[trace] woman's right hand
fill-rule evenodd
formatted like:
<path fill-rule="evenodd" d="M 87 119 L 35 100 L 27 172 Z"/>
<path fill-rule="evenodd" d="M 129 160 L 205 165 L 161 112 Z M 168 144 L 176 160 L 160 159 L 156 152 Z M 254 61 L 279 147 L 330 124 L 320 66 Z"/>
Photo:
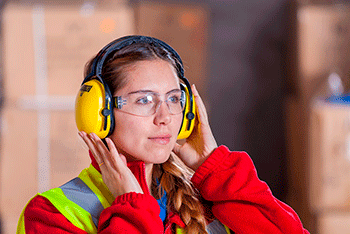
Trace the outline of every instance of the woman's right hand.
<path fill-rule="evenodd" d="M 88 135 L 88 134 L 82 131 L 79 134 L 87 145 L 94 156 L 98 164 L 99 164 L 103 180 L 112 194 L 116 197 L 129 192 L 143 193 L 142 188 L 133 174 L 127 166 L 127 162 L 125 156 L 121 154 L 119 154 L 112 140 L 108 138 L 105 139 L 107 143 L 108 148 L 96 134 L 92 133 Z"/>

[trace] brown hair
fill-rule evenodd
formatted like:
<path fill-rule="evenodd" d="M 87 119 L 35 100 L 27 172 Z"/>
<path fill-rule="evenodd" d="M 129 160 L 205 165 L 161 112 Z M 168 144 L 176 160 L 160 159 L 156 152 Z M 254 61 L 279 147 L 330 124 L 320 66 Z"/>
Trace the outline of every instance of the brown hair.
<path fill-rule="evenodd" d="M 202 205 L 199 199 L 199 195 L 193 186 L 190 179 L 193 173 L 175 154 L 171 153 L 170 157 L 165 163 L 158 165 L 154 165 L 153 176 L 152 191 L 155 196 L 161 197 L 163 190 L 167 193 L 167 210 L 171 209 L 179 214 L 181 218 L 186 225 L 185 231 L 189 234 L 196 233 L 207 233 L 206 228 L 206 222 L 203 211 Z M 172 64 L 179 74 L 178 62 L 174 56 L 163 47 L 148 43 L 135 43 L 128 46 L 124 47 L 110 55 L 104 63 L 102 70 L 102 78 L 109 88 L 113 96 L 116 91 L 124 86 L 128 81 L 125 73 L 134 66 L 136 61 L 152 60 L 161 59 L 167 61 Z M 90 73 L 94 58 L 85 66 L 85 77 Z M 159 181 L 159 187 L 155 181 L 156 177 Z"/>

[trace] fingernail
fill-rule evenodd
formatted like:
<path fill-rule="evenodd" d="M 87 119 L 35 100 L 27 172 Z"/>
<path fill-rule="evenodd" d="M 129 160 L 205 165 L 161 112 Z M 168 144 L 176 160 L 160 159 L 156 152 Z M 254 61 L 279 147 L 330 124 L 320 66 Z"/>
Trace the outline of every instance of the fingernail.
<path fill-rule="evenodd" d="M 92 140 L 95 140 L 95 135 L 92 133 L 89 134 L 89 135 Z"/>
<path fill-rule="evenodd" d="M 195 84 L 193 84 L 193 89 L 195 93 L 199 93 L 198 92 L 196 88 Z"/>
<path fill-rule="evenodd" d="M 79 136 L 82 137 L 84 136 L 82 134 L 79 130 L 78 132 Z"/>

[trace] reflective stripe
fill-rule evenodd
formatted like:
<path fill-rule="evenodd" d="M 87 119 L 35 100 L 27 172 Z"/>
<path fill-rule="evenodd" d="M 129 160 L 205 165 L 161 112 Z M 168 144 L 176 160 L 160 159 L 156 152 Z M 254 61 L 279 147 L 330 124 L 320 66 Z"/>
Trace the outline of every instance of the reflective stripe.
<path fill-rule="evenodd" d="M 109 207 L 114 198 L 104 183 L 100 174 L 96 169 L 91 166 L 87 169 L 86 169 L 76 178 L 58 188 L 52 189 L 43 193 L 38 195 L 45 197 L 75 226 L 89 233 L 97 233 L 97 229 L 99 217 L 104 208 Z M 224 225 L 217 220 L 216 220 L 209 224 L 207 228 L 209 233 L 214 234 L 230 233 L 230 230 Z M 25 234 L 24 225 L 23 213 L 22 213 L 18 226 L 17 234 Z M 185 233 L 183 229 L 177 226 L 176 231 L 177 234 L 181 234 Z"/>
<path fill-rule="evenodd" d="M 115 199 L 114 197 L 109 190 L 106 185 L 103 181 L 102 176 L 91 164 L 88 169 L 84 169 L 79 175 L 79 177 L 96 195 L 99 199 L 103 207 L 106 208 L 110 207 L 112 203 L 113 203 Z"/>
<path fill-rule="evenodd" d="M 66 217 L 72 224 L 88 233 L 97 233 L 97 228 L 99 217 L 103 209 L 110 206 L 110 205 L 114 200 L 113 196 L 103 182 L 101 175 L 97 170 L 90 166 L 90 168 L 83 170 L 79 177 L 72 180 L 58 188 L 55 188 L 38 195 L 44 197 L 50 201 L 54 207 L 58 209 L 60 213 Z M 17 234 L 25 234 L 24 221 L 24 208 L 18 224 Z"/>
<path fill-rule="evenodd" d="M 96 195 L 79 177 L 76 178 L 68 182 L 60 187 L 64 194 L 67 198 L 81 207 L 88 212 L 91 216 L 94 223 L 97 228 L 98 226 L 98 222 L 100 215 L 104 208 Z"/>
<path fill-rule="evenodd" d="M 72 224 L 88 233 L 97 233 L 97 229 L 90 214 L 83 208 L 67 198 L 61 189 L 62 188 L 55 188 L 38 195 L 42 196 L 48 199 L 52 204 L 54 206 L 58 209 L 60 213 L 66 217 Z"/>
<path fill-rule="evenodd" d="M 217 220 L 212 221 L 210 224 L 208 224 L 206 228 L 208 233 L 211 234 L 225 234 L 230 233 L 222 223 Z"/>

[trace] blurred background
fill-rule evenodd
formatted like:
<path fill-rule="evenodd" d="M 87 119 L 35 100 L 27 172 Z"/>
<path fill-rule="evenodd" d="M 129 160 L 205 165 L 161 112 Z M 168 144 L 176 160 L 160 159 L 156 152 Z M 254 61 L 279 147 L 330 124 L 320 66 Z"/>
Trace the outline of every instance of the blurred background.
<path fill-rule="evenodd" d="M 260 179 L 267 182 L 275 196 L 289 205 L 297 212 L 306 228 L 312 233 L 350 233 L 350 109 L 348 102 L 350 63 L 350 9 L 347 1 L 297 0 L 175 0 L 153 1 L 121 0 L 45 0 L 0 0 L 1 13 L 0 44 L 1 48 L 0 81 L 1 124 L 0 137 L 0 234 L 15 233 L 19 216 L 29 199 L 37 193 L 59 186 L 78 175 L 82 169 L 89 166 L 90 160 L 83 143 L 79 140 L 74 120 L 74 107 L 75 97 L 83 79 L 83 70 L 85 63 L 106 44 L 117 37 L 132 34 L 145 34 L 162 39 L 176 49 L 184 61 L 186 77 L 195 84 L 206 104 L 212 128 L 218 144 L 226 144 L 231 150 L 246 151 L 254 161 Z"/>

